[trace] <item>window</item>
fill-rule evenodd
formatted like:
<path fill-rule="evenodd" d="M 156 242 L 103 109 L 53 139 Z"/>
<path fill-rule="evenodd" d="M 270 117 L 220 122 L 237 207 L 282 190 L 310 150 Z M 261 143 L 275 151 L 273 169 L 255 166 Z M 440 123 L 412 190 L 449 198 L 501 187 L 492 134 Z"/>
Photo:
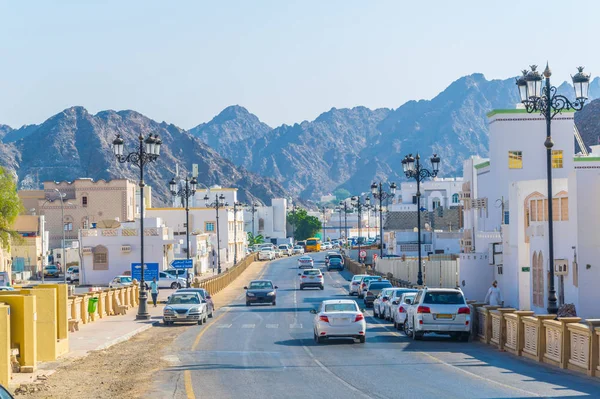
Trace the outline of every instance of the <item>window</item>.
<path fill-rule="evenodd" d="M 438 209 L 436 208 L 440 207 L 441 203 L 440 199 L 436 197 L 432 200 L 432 204 L 433 210 Z"/>
<path fill-rule="evenodd" d="M 456 193 L 452 195 L 452 203 L 456 204 L 457 203 L 459 202 L 459 195 Z"/>
<path fill-rule="evenodd" d="M 89 227 L 89 222 L 87 217 L 84 217 L 81 222 L 81 225 L 83 229 L 88 229 Z"/>
<path fill-rule="evenodd" d="M 93 270 L 108 270 L 108 249 L 102 245 L 94 247 L 93 252 Z"/>
<path fill-rule="evenodd" d="M 561 220 L 565 221 L 569 220 L 569 214 L 568 197 L 562 197 L 564 198 L 560 198 L 561 212 Z"/>
<path fill-rule="evenodd" d="M 553 198 L 552 201 L 552 208 L 553 206 L 552 213 L 552 220 L 555 221 L 559 221 L 560 219 L 560 210 L 559 208 L 560 204 L 560 200 L 557 198 Z"/>
<path fill-rule="evenodd" d="M 412 202 L 413 204 L 417 204 L 417 196 L 415 195 L 413 196 L 412 197 Z"/>
<path fill-rule="evenodd" d="M 83 196 L 82 199 L 82 205 L 83 207 L 87 207 L 88 203 L 88 198 L 87 196 Z"/>
<path fill-rule="evenodd" d="M 215 223 L 213 222 L 206 222 L 205 225 L 205 231 L 207 232 L 211 232 L 215 231 Z"/>
<path fill-rule="evenodd" d="M 540 251 L 539 253 L 534 252 L 532 263 L 532 267 L 533 271 L 532 273 L 533 297 L 533 302 L 534 306 L 540 307 L 544 307 L 544 276 L 543 263 L 544 265 L 543 255 Z"/>
<path fill-rule="evenodd" d="M 260 231 L 264 231 L 264 228 L 265 222 L 263 218 L 259 218 L 258 223 L 258 230 Z"/>
<path fill-rule="evenodd" d="M 65 222 L 64 225 L 64 230 L 67 231 L 71 231 L 73 230 L 73 226 L 72 222 Z"/>
<path fill-rule="evenodd" d="M 509 151 L 508 156 L 508 163 L 509 169 L 522 169 L 523 165 L 522 158 L 522 151 Z"/>
<path fill-rule="evenodd" d="M 563 151 L 561 150 L 552 150 L 552 168 L 563 168 Z"/>

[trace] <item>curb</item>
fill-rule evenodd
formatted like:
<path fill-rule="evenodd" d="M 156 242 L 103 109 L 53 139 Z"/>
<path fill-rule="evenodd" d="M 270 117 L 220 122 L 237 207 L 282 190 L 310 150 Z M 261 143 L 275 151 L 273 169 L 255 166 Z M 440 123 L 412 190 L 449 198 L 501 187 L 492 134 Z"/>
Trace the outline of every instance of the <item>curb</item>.
<path fill-rule="evenodd" d="M 136 335 L 149 329 L 161 323 L 158 321 L 153 321 L 155 322 L 145 324 L 137 329 L 126 334 L 122 336 L 108 342 L 94 349 L 95 351 L 107 349 L 115 345 L 126 341 L 130 339 Z"/>

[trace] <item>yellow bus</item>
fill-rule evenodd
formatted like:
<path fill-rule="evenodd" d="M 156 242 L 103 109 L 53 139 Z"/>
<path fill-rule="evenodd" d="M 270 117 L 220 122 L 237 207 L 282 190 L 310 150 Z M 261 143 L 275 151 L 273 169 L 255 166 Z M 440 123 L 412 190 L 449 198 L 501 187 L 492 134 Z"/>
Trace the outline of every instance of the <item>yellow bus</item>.
<path fill-rule="evenodd" d="M 310 238 L 306 239 L 305 253 L 306 252 L 319 252 L 321 249 L 321 242 L 320 238 L 316 237 L 312 237 L 314 238 Z"/>

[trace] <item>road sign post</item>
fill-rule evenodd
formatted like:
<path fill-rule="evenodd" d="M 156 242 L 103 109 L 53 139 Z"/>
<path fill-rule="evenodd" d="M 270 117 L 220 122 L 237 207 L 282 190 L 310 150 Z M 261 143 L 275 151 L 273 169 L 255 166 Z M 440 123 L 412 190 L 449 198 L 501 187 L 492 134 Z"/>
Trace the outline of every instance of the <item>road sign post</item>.
<path fill-rule="evenodd" d="M 158 263 L 144 263 L 144 279 L 146 282 L 151 281 L 154 277 L 158 282 L 159 278 L 159 267 Z M 131 263 L 131 273 L 132 279 L 136 279 L 139 282 L 141 282 L 141 263 Z"/>

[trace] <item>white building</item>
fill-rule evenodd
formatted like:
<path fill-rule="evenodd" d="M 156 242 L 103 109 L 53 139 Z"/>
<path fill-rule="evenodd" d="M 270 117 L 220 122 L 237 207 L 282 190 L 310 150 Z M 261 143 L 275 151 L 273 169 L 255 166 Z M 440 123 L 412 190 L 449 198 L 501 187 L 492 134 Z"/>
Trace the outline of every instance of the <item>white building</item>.
<path fill-rule="evenodd" d="M 482 300 L 492 280 L 497 279 L 505 299 L 505 305 L 546 313 L 548 292 L 548 227 L 545 135 L 546 123 L 543 117 L 518 109 L 495 111 L 489 114 L 490 134 L 490 159 L 474 157 L 464 162 L 464 182 L 460 196 L 464 206 L 464 229 L 461 241 L 461 280 L 466 296 Z M 594 306 L 600 299 L 599 287 L 600 275 L 587 266 L 597 259 L 597 245 L 589 237 L 596 237 L 592 228 L 600 222 L 596 206 L 598 186 L 597 157 L 574 157 L 573 113 L 565 112 L 552 119 L 552 136 L 554 144 L 552 151 L 554 250 L 555 265 L 566 264 L 566 275 L 554 277 L 559 303 L 574 303 L 581 317 L 598 317 L 600 312 Z M 577 266 L 587 261 L 585 269 Z"/>
<path fill-rule="evenodd" d="M 427 210 L 432 211 L 441 206 L 445 208 L 457 207 L 460 205 L 459 194 L 462 188 L 463 178 L 435 178 L 420 183 L 421 199 L 421 207 Z M 390 199 L 389 210 L 394 212 L 407 211 L 417 211 L 417 184 L 413 181 L 401 183 L 394 198 Z"/>
<path fill-rule="evenodd" d="M 271 206 L 261 206 L 255 207 L 256 212 L 246 209 L 243 210 L 244 225 L 243 228 L 245 232 L 249 232 L 258 235 L 262 235 L 267 242 L 271 242 L 278 243 L 286 241 L 288 234 L 286 227 L 287 223 L 288 200 L 284 198 L 273 198 L 271 201 Z M 289 234 L 291 237 L 291 230 Z"/>

